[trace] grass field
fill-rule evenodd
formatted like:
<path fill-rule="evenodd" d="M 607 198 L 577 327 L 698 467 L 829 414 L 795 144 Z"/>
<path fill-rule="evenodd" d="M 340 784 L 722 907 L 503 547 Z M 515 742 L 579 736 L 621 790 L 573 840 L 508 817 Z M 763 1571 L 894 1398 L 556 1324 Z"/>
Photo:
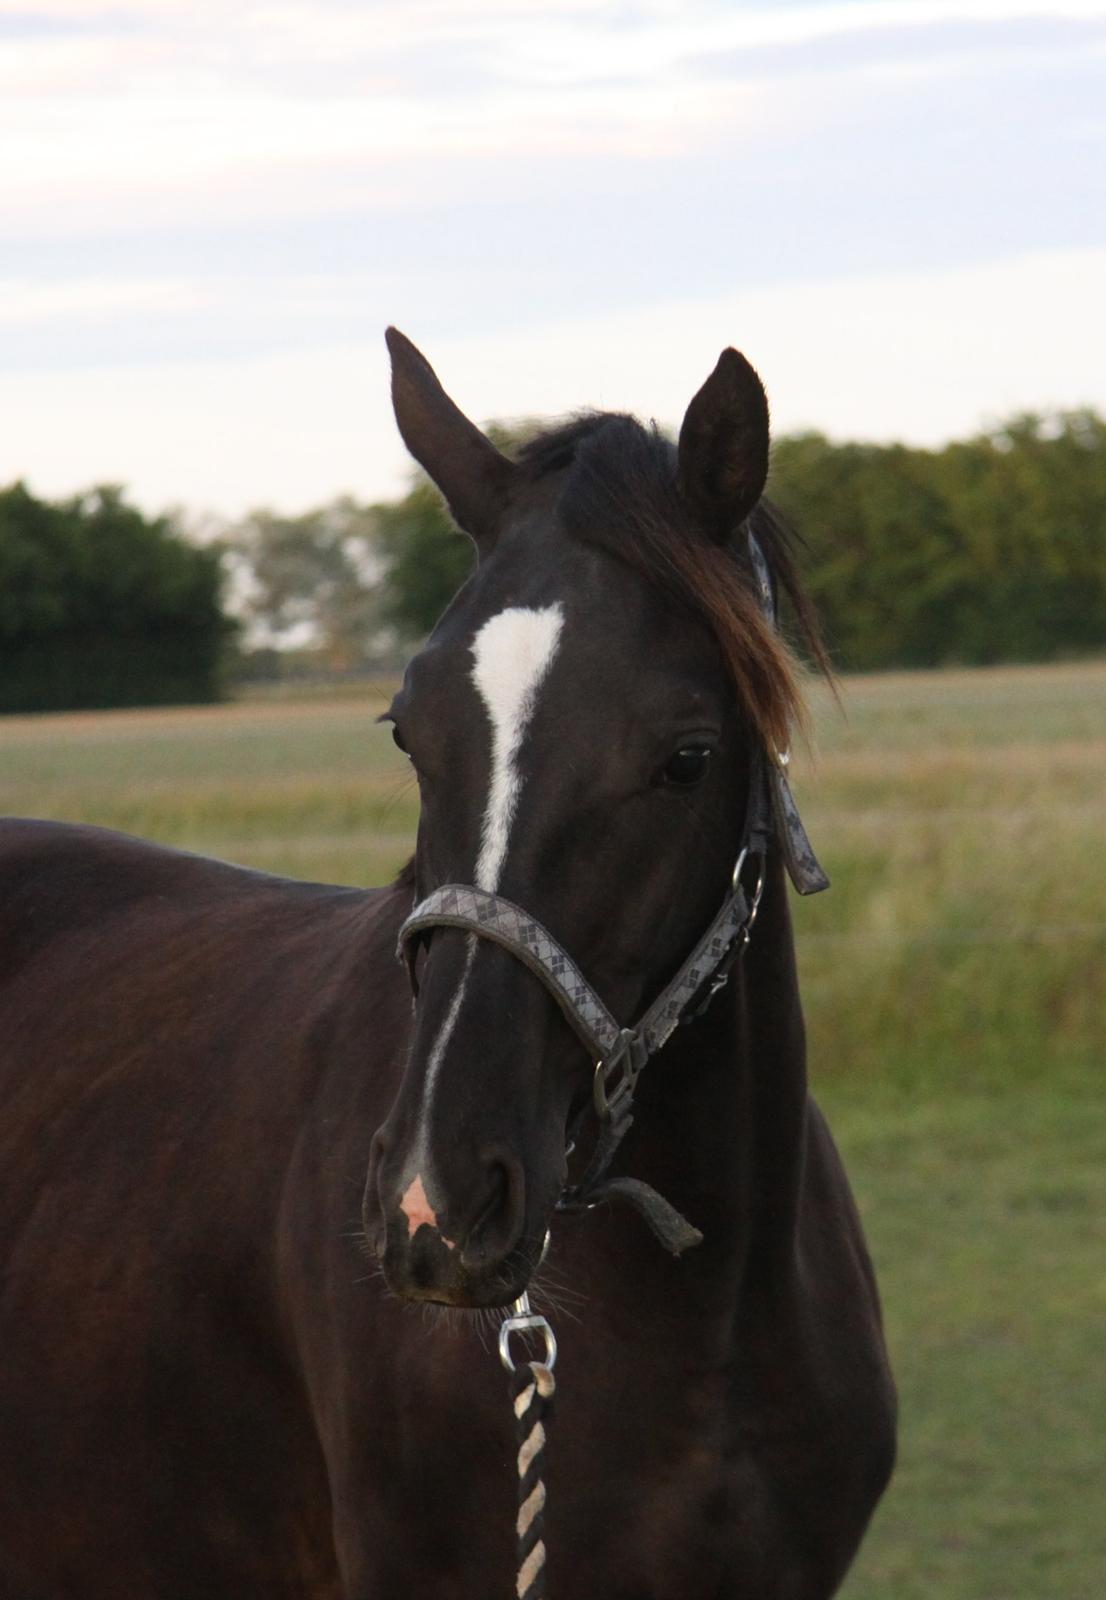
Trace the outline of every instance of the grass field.
<path fill-rule="evenodd" d="M 860 679 L 846 683 L 844 717 L 821 692 L 814 695 L 815 756 L 797 755 L 797 783 L 806 822 L 835 883 L 832 893 L 795 906 L 815 1083 L 848 1161 L 878 1265 L 903 1408 L 901 1465 L 845 1593 L 850 1600 L 1097 1600 L 1106 1590 L 1106 1018 L 1106 664 Z M 0 810 L 92 821 L 273 870 L 338 881 L 382 882 L 408 852 L 416 806 L 409 770 L 372 718 L 385 704 L 385 691 L 361 699 L 0 721 Z"/>

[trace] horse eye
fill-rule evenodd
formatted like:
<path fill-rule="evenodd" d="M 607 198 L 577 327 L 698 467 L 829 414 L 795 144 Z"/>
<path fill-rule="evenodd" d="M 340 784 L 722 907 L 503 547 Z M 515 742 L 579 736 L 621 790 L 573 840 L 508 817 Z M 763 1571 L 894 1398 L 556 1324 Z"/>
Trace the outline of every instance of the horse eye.
<path fill-rule="evenodd" d="M 712 751 L 709 746 L 701 745 L 685 746 L 675 752 L 662 769 L 662 779 L 667 784 L 679 787 L 690 787 L 700 782 L 706 775 L 709 768 Z"/>

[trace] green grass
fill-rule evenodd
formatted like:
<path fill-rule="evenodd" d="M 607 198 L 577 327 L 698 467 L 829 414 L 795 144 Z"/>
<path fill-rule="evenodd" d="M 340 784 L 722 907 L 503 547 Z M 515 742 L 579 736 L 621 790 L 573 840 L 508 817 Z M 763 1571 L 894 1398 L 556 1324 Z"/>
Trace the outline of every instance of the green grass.
<path fill-rule="evenodd" d="M 847 721 L 820 694 L 814 701 L 818 756 L 798 771 L 806 819 L 834 881 L 833 892 L 795 908 L 814 1079 L 849 1167 L 876 1260 L 903 1412 L 899 1469 L 843 1593 L 847 1600 L 1099 1600 L 1106 1580 L 1103 1445 L 1106 1301 L 1106 985 L 1106 667 L 1092 666 L 860 679 L 846 685 Z"/>
<path fill-rule="evenodd" d="M 1100 1094 L 1013 1085 L 1005 1094 L 904 1094 L 878 1089 L 859 1096 L 841 1081 L 823 1096 L 856 1188 L 876 1260 L 902 1411 L 901 1457 L 897 1473 L 843 1594 L 851 1600 L 1100 1600 L 1106 1568 L 1102 1435 L 1106 1404 L 1103 1341 L 1106 1300 L 1106 1123 Z"/>
<path fill-rule="evenodd" d="M 823 692 L 815 697 L 816 757 L 802 762 L 797 777 L 805 818 L 833 881 L 833 892 L 798 905 L 796 915 L 813 1059 L 823 1072 L 961 1090 L 1079 1078 L 1102 1066 L 1106 1037 L 1100 995 L 1106 959 L 1106 875 L 1102 860 L 1106 807 L 1106 666 L 859 678 L 846 686 L 846 719 Z"/>
<path fill-rule="evenodd" d="M 794 904 L 815 1085 L 845 1154 L 876 1258 L 902 1401 L 901 1466 L 844 1592 L 848 1600 L 1099 1600 L 1106 1572 L 1102 1431 L 1106 1410 L 1106 1110 L 1104 1106 L 1106 929 L 1106 664 L 854 679 L 845 685 L 845 717 L 823 691 L 814 692 L 815 753 L 796 756 L 796 786 L 809 829 L 834 882 L 832 893 Z M 383 689 L 360 699 L 263 700 L 217 709 L 0 720 L 0 808 L 10 812 L 87 820 L 297 876 L 365 883 L 385 881 L 408 853 L 417 809 L 408 767 L 373 719 L 386 700 Z"/>

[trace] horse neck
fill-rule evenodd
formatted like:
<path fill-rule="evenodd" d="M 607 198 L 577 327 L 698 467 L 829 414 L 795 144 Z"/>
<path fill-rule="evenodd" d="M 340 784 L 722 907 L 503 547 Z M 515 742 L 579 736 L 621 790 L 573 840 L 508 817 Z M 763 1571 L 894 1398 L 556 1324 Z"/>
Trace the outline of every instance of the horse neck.
<path fill-rule="evenodd" d="M 706 1271 L 724 1267 L 743 1275 L 759 1266 L 769 1268 L 793 1242 L 803 1168 L 806 1101 L 805 1043 L 786 884 L 780 863 L 769 862 L 763 899 L 751 942 L 728 987 L 720 993 L 702 1019 L 680 1030 L 642 1079 L 632 1148 L 628 1147 L 626 1170 L 651 1182 L 703 1230 L 706 1242 L 693 1253 Z"/>

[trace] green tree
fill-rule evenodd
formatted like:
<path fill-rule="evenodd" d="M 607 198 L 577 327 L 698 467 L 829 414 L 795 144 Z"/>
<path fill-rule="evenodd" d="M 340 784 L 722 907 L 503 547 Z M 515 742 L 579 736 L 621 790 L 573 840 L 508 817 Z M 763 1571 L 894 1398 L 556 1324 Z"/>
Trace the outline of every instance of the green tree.
<path fill-rule="evenodd" d="M 945 501 L 932 481 L 928 454 L 899 445 L 834 444 L 818 433 L 783 438 L 775 447 L 769 492 L 802 533 L 810 550 L 804 566 L 833 656 L 844 669 L 867 670 L 893 663 L 905 666 L 935 665 L 941 658 L 945 643 L 943 620 L 958 578 L 957 531 Z"/>
<path fill-rule="evenodd" d="M 476 563 L 472 543 L 455 528 L 436 488 L 420 472 L 406 496 L 396 502 L 373 507 L 374 543 L 381 560 L 380 598 L 381 616 L 406 639 L 426 636 Z"/>
<path fill-rule="evenodd" d="M 346 671 L 366 660 L 381 623 L 377 586 L 380 565 L 374 554 L 375 511 L 345 497 L 299 516 L 285 517 L 267 510 L 256 510 L 229 532 L 225 543 L 244 572 L 246 593 L 243 608 L 248 619 L 276 645 L 308 644 L 321 650 L 331 670 Z"/>
<path fill-rule="evenodd" d="M 1100 649 L 1106 644 L 1106 423 L 1087 411 L 1048 416 L 1022 415 L 988 434 L 950 446 L 936 458 L 935 470 L 969 556 L 971 581 L 964 585 L 961 608 L 954 620 L 962 659 L 971 661 L 1030 660 Z"/>
<path fill-rule="evenodd" d="M 148 518 L 126 502 L 119 487 L 101 486 L 57 504 L 38 499 L 20 482 L 0 492 L 0 710 L 15 711 L 205 701 L 219 697 L 223 662 L 233 630 L 221 607 L 222 571 L 219 549 L 191 545 L 167 517 Z"/>
<path fill-rule="evenodd" d="M 818 433 L 783 438 L 775 447 L 770 491 L 805 536 L 810 549 L 806 569 L 835 657 L 846 670 L 1041 659 L 1106 649 L 1106 423 L 1089 411 L 1014 418 L 996 430 L 937 451 L 831 442 Z"/>

